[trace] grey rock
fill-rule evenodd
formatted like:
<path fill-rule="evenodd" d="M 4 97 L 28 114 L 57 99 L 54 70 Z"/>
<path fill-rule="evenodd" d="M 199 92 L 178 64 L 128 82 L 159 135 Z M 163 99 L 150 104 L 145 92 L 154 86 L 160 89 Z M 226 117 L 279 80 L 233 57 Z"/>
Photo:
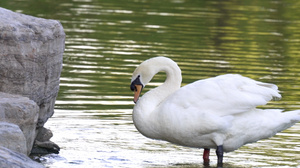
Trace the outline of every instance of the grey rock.
<path fill-rule="evenodd" d="M 44 166 L 43 165 L 32 160 L 27 156 L 23 154 L 16 152 L 0 146 L 0 167 L 3 168 L 44 168 Z"/>
<path fill-rule="evenodd" d="M 54 153 L 58 154 L 60 150 L 60 147 L 58 145 L 51 141 L 50 140 L 53 135 L 51 130 L 45 128 L 41 128 L 39 131 L 39 133 L 35 140 L 34 145 L 31 151 L 31 155 L 41 154 L 45 154 Z"/>
<path fill-rule="evenodd" d="M 12 123 L 18 126 L 22 132 L 25 138 L 24 142 L 26 143 L 26 147 L 27 151 L 24 153 L 29 154 L 33 145 L 36 135 L 36 127 L 38 119 L 39 111 L 37 104 L 33 101 L 26 97 L 0 92 L 0 121 Z M 0 136 L 2 136 L 1 132 Z"/>
<path fill-rule="evenodd" d="M 36 138 L 37 141 L 43 142 L 48 141 L 52 138 L 53 134 L 51 130 L 48 129 L 43 127 L 44 128 L 40 128 L 38 136 Z"/>
<path fill-rule="evenodd" d="M 54 104 L 59 88 L 60 76 L 62 68 L 65 34 L 62 26 L 58 21 L 54 20 L 44 19 L 13 12 L 4 8 L 0 8 L 0 87 L 0 91 L 14 94 L 18 94 L 29 98 L 37 103 L 40 109 L 39 114 L 38 126 L 42 127 L 45 123 L 54 113 Z"/>
<path fill-rule="evenodd" d="M 19 126 L 16 125 L 11 123 L 4 122 L 0 122 L 0 146 L 2 146 L 12 150 L 18 152 L 25 154 L 27 154 L 27 149 L 26 140 L 23 133 L 19 127 Z"/>
<path fill-rule="evenodd" d="M 37 140 L 36 140 L 32 149 L 31 154 L 32 155 L 42 155 L 49 154 L 53 153 L 58 154 L 60 150 L 60 147 L 58 145 L 51 141 L 45 141 L 41 142 Z"/>
<path fill-rule="evenodd" d="M 20 127 L 24 134 L 27 141 L 28 150 L 32 146 L 34 139 L 39 133 L 48 119 L 53 115 L 55 102 L 58 92 L 62 67 L 65 37 L 62 25 L 58 21 L 34 17 L 14 12 L 0 7 L 0 92 L 4 92 L 12 94 L 21 95 L 34 101 L 39 107 L 38 122 L 32 122 L 31 118 L 26 119 L 26 116 L 30 113 L 20 113 L 19 115 L 24 114 L 24 116 L 13 116 L 14 113 L 5 112 L 5 116 L 11 120 L 15 120 L 12 118 L 22 118 L 23 122 L 27 121 L 28 126 L 17 123 L 19 120 L 11 121 Z M 14 104 L 15 109 L 21 109 L 27 106 Z M 0 119 L 3 118 L 4 112 L 0 109 Z M 32 131 L 36 129 L 34 138 L 32 138 Z M 26 128 L 31 127 L 32 130 Z M 32 124 L 38 124 L 35 126 Z"/>

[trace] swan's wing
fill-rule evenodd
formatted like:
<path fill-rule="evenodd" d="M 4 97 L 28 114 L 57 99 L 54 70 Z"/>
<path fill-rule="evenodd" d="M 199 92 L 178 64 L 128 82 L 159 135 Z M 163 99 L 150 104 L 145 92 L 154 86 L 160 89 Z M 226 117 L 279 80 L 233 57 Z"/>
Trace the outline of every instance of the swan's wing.
<path fill-rule="evenodd" d="M 253 80 L 249 78 L 238 75 L 229 74 L 227 75 L 223 75 L 212 78 L 197 81 L 181 88 L 173 94 L 166 99 L 166 103 L 174 103 L 180 109 L 186 109 L 192 107 L 202 112 L 215 114 L 221 116 L 229 115 L 246 112 L 260 105 L 265 105 L 269 101 L 274 98 L 280 99 L 281 95 L 279 94 L 278 87 L 273 84 L 265 83 Z"/>

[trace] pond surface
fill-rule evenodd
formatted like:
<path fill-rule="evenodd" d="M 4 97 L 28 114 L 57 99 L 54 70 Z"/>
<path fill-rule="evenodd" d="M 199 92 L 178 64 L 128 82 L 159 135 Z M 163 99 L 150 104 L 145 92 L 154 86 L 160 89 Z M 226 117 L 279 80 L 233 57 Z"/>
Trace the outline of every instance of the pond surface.
<path fill-rule="evenodd" d="M 0 6 L 15 11 L 39 17 L 59 20 L 62 24 L 66 33 L 66 48 L 64 56 L 64 67 L 61 76 L 60 92 L 57 98 L 55 114 L 45 125 L 55 133 L 53 139 L 61 148 L 60 153 L 47 155 L 40 158 L 41 162 L 47 167 L 51 168 L 82 167 L 202 167 L 202 149 L 192 149 L 174 145 L 166 142 L 153 140 L 143 137 L 134 127 L 131 116 L 133 105 L 133 94 L 129 88 L 132 73 L 136 66 L 144 60 L 156 56 L 167 56 L 176 61 L 182 70 L 183 80 L 182 85 L 201 79 L 228 73 L 237 73 L 260 81 L 278 84 L 283 98 L 279 101 L 270 103 L 262 108 L 277 108 L 289 110 L 300 109 L 300 6 L 300 2 L 296 0 L 281 1 L 273 0 L 246 0 L 242 1 L 232 0 L 225 1 L 213 0 L 208 1 L 174 0 L 154 1 L 144 0 L 29 0 L 1 0 Z M 300 167 L 300 123 L 270 139 L 262 140 L 257 143 L 247 145 L 233 152 L 224 154 L 225 167 Z M 145 88 L 144 92 L 162 83 L 166 76 L 161 72 L 153 80 L 150 86 Z M 215 152 L 211 150 L 211 167 L 215 167 L 217 162 Z"/>

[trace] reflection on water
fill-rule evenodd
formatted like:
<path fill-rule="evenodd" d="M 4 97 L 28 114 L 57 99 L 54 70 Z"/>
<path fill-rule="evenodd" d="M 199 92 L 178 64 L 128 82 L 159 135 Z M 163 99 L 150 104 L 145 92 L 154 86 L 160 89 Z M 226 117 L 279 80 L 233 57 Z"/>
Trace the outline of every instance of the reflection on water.
<path fill-rule="evenodd" d="M 274 0 L 220 1 L 216 0 L 208 1 L 171 0 L 163 1 L 131 0 L 82 0 L 42 1 L 27 0 L 19 1 L 1 0 L 0 6 L 16 11 L 40 17 L 60 20 L 63 25 L 67 35 L 63 69 L 59 94 L 57 100 L 55 113 L 46 126 L 53 130 L 55 136 L 52 140 L 59 144 L 62 149 L 60 155 L 48 155 L 41 158 L 42 163 L 48 167 L 197 167 L 202 166 L 202 150 L 182 147 L 173 145 L 166 142 L 150 140 L 139 134 L 132 124 L 131 114 L 133 105 L 132 98 L 132 93 L 129 88 L 131 74 L 137 65 L 144 60 L 156 56 L 167 56 L 176 61 L 183 71 L 183 86 L 196 80 L 227 73 L 238 73 L 254 79 L 277 84 L 282 92 L 283 98 L 280 102 L 272 102 L 262 108 L 278 108 L 291 110 L 300 108 L 300 85 L 299 76 L 300 33 L 299 2 Z M 299 142 L 300 134 L 300 123 L 270 139 L 247 145 L 234 152 L 225 155 L 225 167 L 295 167 L 300 165 L 300 146 Z M 165 75 L 161 72 L 153 80 L 150 86 L 145 88 L 146 91 L 164 82 Z M 211 164 L 213 168 L 216 164 L 216 156 L 212 150 Z"/>

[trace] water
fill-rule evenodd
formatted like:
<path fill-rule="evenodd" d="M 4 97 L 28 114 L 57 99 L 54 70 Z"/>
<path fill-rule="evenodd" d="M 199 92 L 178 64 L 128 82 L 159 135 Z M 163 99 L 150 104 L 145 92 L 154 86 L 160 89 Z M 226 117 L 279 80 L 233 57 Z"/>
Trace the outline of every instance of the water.
<path fill-rule="evenodd" d="M 62 24 L 66 33 L 66 48 L 64 56 L 64 66 L 61 78 L 60 92 L 57 98 L 55 114 L 45 125 L 55 133 L 52 140 L 61 146 L 60 155 L 53 154 L 44 156 L 39 159 L 48 168 L 75 167 L 202 167 L 202 150 L 182 147 L 165 142 L 148 139 L 139 134 L 133 125 L 131 117 L 133 93 L 129 89 L 131 75 L 136 66 L 144 60 L 156 56 L 167 56 L 176 61 L 182 70 L 183 80 L 183 86 L 196 80 L 227 73 L 238 73 L 257 80 L 278 84 L 283 97 L 281 101 L 271 103 L 261 108 L 277 108 L 291 110 L 300 109 L 300 70 L 299 66 L 300 58 L 300 4 L 297 0 L 281 1 L 272 0 L 220 1 L 216 0 L 206 1 L 174 0 L 157 1 L 139 0 L 66 0 L 55 1 L 43 0 L 38 1 L 30 0 L 21 0 L 15 1 L 1 0 L 0 6 L 15 11 L 39 17 L 59 20 Z M 225 167 L 296 167 L 300 165 L 300 123 L 270 139 L 247 145 L 234 152 L 226 153 L 224 159 Z M 145 88 L 144 92 L 164 82 L 165 75 L 161 72 L 153 80 L 150 86 Z M 213 149 L 211 155 L 211 167 L 215 167 L 217 161 Z"/>

